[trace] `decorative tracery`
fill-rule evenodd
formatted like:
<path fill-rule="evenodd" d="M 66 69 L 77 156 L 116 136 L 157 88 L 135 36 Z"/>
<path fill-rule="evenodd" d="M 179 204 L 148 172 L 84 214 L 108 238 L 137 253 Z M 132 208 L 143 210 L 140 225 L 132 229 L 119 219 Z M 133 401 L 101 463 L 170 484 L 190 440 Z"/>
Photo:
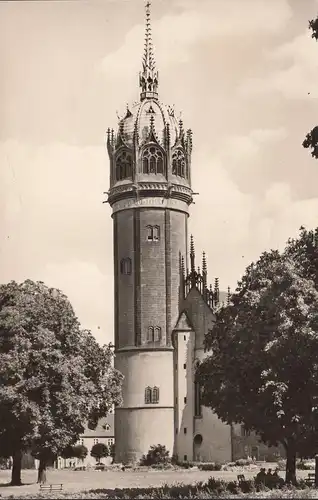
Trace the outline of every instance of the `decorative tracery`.
<path fill-rule="evenodd" d="M 186 176 L 186 162 L 184 153 L 182 149 L 178 148 L 173 152 L 172 159 L 172 174 L 175 175 L 185 178 Z"/>
<path fill-rule="evenodd" d="M 142 159 L 143 171 L 144 174 L 164 174 L 164 160 L 162 151 L 158 147 L 154 146 L 150 146 L 145 149 L 143 153 Z"/>
<path fill-rule="evenodd" d="M 116 180 L 119 181 L 127 178 L 131 178 L 132 174 L 132 155 L 127 151 L 123 151 L 117 156 L 116 161 Z"/>

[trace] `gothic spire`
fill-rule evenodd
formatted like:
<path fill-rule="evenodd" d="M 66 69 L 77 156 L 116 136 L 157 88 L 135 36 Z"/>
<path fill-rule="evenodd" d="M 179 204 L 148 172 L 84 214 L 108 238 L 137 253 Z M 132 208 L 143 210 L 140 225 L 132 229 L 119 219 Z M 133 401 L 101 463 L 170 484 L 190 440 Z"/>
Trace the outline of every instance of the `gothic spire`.
<path fill-rule="evenodd" d="M 190 240 L 190 264 L 191 274 L 194 274 L 195 272 L 195 256 L 194 241 L 193 236 L 191 233 Z"/>
<path fill-rule="evenodd" d="M 157 87 L 158 89 L 158 73 L 156 69 L 154 55 L 152 40 L 151 18 L 150 9 L 152 3 L 148 0 L 145 6 L 146 10 L 145 37 L 144 52 L 142 62 L 142 71 L 140 74 L 140 86 L 141 92 L 140 97 L 141 101 L 147 98 L 151 98 L 158 99 Z"/>
<path fill-rule="evenodd" d="M 207 264 L 206 255 L 204 251 L 203 250 L 202 259 L 202 270 L 203 280 L 204 290 L 207 286 Z"/>

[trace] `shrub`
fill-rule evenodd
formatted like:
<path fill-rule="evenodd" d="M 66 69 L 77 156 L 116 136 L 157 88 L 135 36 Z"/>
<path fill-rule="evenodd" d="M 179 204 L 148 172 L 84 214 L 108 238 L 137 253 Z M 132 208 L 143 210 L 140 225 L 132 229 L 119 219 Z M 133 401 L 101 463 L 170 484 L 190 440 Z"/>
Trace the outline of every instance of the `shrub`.
<path fill-rule="evenodd" d="M 211 477 L 206 483 L 206 487 L 214 493 L 217 494 L 222 494 L 226 493 L 227 489 L 227 485 L 225 481 L 214 479 L 216 478 Z"/>
<path fill-rule="evenodd" d="M 157 444 L 159 445 L 152 445 L 149 450 L 146 456 L 145 454 L 140 461 L 140 465 L 145 465 L 150 466 L 160 464 L 167 464 L 171 462 L 170 458 L 169 457 L 169 452 L 164 445 L 163 445 Z"/>
<path fill-rule="evenodd" d="M 247 466 L 254 462 L 253 461 L 252 459 L 239 459 L 235 461 L 235 465 L 238 466 Z"/>
<path fill-rule="evenodd" d="M 240 492 L 240 488 L 237 482 L 235 481 L 231 481 L 227 483 L 227 488 L 226 488 L 229 493 L 234 494 L 238 494 Z"/>
<path fill-rule="evenodd" d="M 306 462 L 302 460 L 300 460 L 296 465 L 297 469 L 302 470 L 314 470 L 315 468 L 314 464 L 309 462 Z"/>
<path fill-rule="evenodd" d="M 95 444 L 94 444 L 91 450 L 90 455 L 95 458 L 97 462 L 101 459 L 101 458 L 106 457 L 109 455 L 109 450 L 106 444 L 102 443 L 97 443 Z"/>
<path fill-rule="evenodd" d="M 277 462 L 277 467 L 279 470 L 280 471 L 285 471 L 286 469 L 286 460 L 282 459 Z"/>
<path fill-rule="evenodd" d="M 255 482 L 253 479 L 251 480 L 246 480 L 240 481 L 239 486 L 239 487 L 243 494 L 244 493 L 251 493 L 256 491 Z"/>
<path fill-rule="evenodd" d="M 219 463 L 202 463 L 198 465 L 199 469 L 203 471 L 219 471 L 222 469 L 222 465 Z"/>

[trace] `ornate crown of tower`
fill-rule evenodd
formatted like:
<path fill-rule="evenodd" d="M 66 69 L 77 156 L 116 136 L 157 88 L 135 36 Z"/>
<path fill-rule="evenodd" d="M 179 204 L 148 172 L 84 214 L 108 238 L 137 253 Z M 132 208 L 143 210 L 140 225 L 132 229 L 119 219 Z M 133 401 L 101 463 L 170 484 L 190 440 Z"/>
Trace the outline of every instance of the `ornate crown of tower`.
<path fill-rule="evenodd" d="M 144 197 L 160 197 L 179 200 L 189 205 L 192 203 L 191 174 L 192 134 L 190 129 L 185 132 L 182 120 L 177 121 L 173 107 L 167 106 L 160 102 L 158 95 L 158 74 L 155 63 L 152 41 L 150 11 L 150 4 L 148 0 L 146 7 L 145 47 L 142 62 L 142 70 L 139 76 L 140 94 L 140 100 L 127 108 L 125 114 L 119 119 L 118 132 L 108 129 L 107 134 L 107 147 L 110 160 L 110 188 L 107 201 L 116 209 L 115 203 L 125 199 L 137 200 Z"/>

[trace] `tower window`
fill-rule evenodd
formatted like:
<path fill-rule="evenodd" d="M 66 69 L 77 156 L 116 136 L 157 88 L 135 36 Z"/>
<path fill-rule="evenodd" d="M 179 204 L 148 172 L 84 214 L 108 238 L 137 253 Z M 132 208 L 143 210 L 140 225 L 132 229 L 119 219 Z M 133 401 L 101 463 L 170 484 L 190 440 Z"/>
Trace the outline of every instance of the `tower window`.
<path fill-rule="evenodd" d="M 152 400 L 152 388 L 148 386 L 145 390 L 145 403 L 147 404 L 151 404 Z"/>
<path fill-rule="evenodd" d="M 194 416 L 199 417 L 203 416 L 202 415 L 201 396 L 201 390 L 200 386 L 198 382 L 195 382 L 195 411 Z"/>
<path fill-rule="evenodd" d="M 127 151 L 121 151 L 123 152 L 119 153 L 116 159 L 116 180 L 119 181 L 127 178 L 131 178 L 132 176 L 132 155 Z"/>
<path fill-rule="evenodd" d="M 147 336 L 147 342 L 160 342 L 161 340 L 161 327 L 157 326 L 156 327 L 150 326 L 148 327 Z"/>
<path fill-rule="evenodd" d="M 158 404 L 159 402 L 159 389 L 158 387 L 154 387 L 153 390 L 153 401 L 151 401 L 155 404 Z"/>
<path fill-rule="evenodd" d="M 187 428 L 185 426 L 184 430 L 184 434 L 187 434 Z"/>
<path fill-rule="evenodd" d="M 172 156 L 172 174 L 175 175 L 179 176 L 184 178 L 186 174 L 186 164 L 185 157 L 184 153 L 182 149 L 178 148 L 179 149 L 175 150 Z"/>
<path fill-rule="evenodd" d="M 128 275 L 130 275 L 132 271 L 132 263 L 130 258 L 123 258 L 120 262 L 120 270 L 121 274 Z"/>
<path fill-rule="evenodd" d="M 155 327 L 154 332 L 154 342 L 160 342 L 161 338 L 161 328 L 159 327 Z"/>
<path fill-rule="evenodd" d="M 160 240 L 160 227 L 156 225 L 156 226 L 147 225 L 147 240 L 156 242 Z"/>
<path fill-rule="evenodd" d="M 151 325 L 150 327 L 148 327 L 147 337 L 147 341 L 149 342 L 153 342 L 154 340 L 154 329 Z"/>
<path fill-rule="evenodd" d="M 145 149 L 143 153 L 142 159 L 143 171 L 144 174 L 164 174 L 164 164 L 163 153 L 157 146 L 152 146 Z"/>
<path fill-rule="evenodd" d="M 145 404 L 158 404 L 159 402 L 159 387 L 156 386 L 152 388 L 148 386 L 145 390 Z"/>

